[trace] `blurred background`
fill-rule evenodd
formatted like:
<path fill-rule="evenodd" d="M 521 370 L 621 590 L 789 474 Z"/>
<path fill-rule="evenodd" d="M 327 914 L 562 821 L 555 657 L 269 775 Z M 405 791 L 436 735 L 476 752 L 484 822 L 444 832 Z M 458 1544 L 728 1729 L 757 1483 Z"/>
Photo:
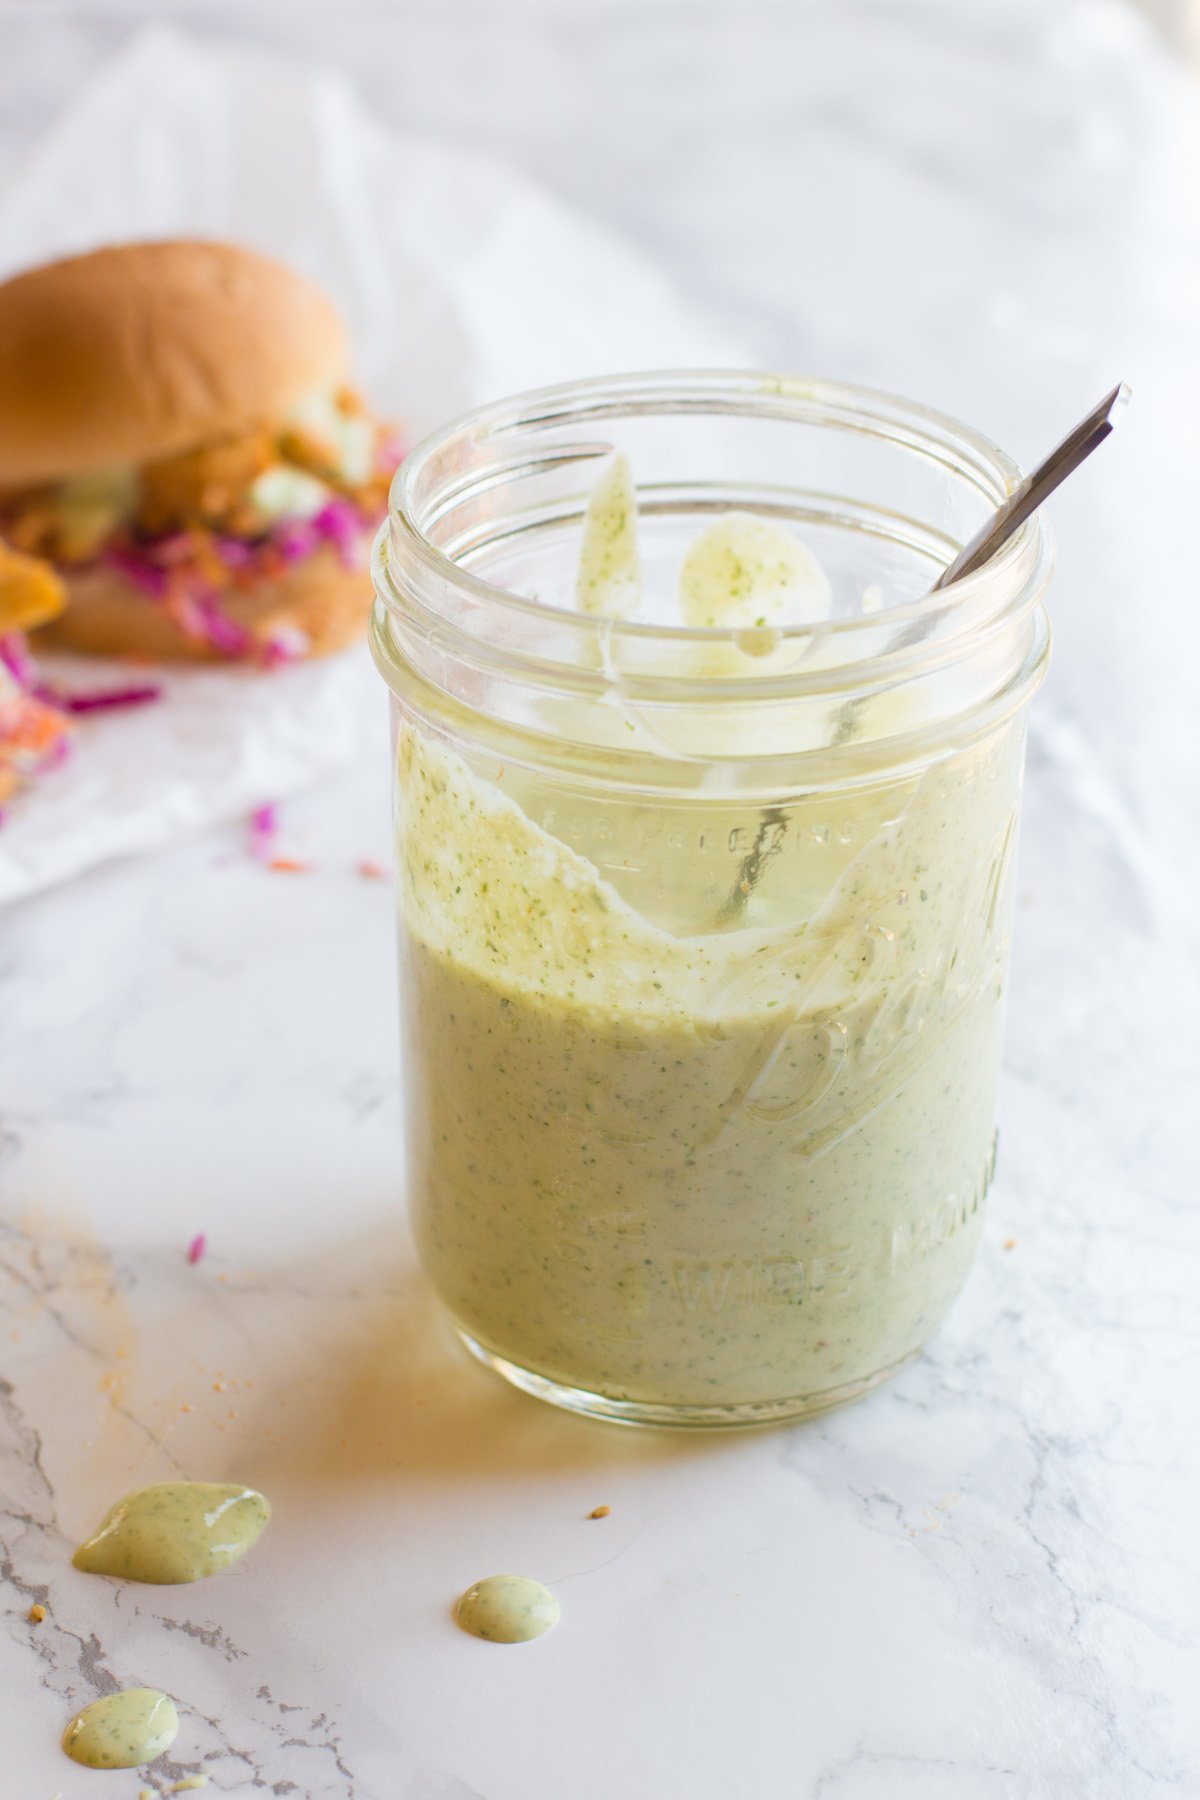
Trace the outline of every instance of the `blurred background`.
<path fill-rule="evenodd" d="M 1185 183 L 1195 146 L 1184 144 L 1200 60 L 1200 0 L 444 0 L 276 4 L 274 0 L 0 0 L 6 43 L 0 74 L 0 170 L 15 181 L 23 153 L 117 50 L 153 21 L 208 39 L 259 45 L 350 77 L 365 111 L 395 126 L 512 165 L 656 259 L 695 303 L 722 317 L 757 358 L 887 385 L 956 409 L 1021 453 L 1039 448 L 1037 399 L 1060 376 L 1063 402 L 1087 399 L 1123 339 L 1133 351 L 1141 306 L 1195 298 L 1145 290 L 1172 287 L 1165 265 L 1197 230 Z M 997 349 L 1009 364 L 1004 382 L 994 379 Z"/>
<path fill-rule="evenodd" d="M 871 383 L 945 408 L 984 430 L 1027 465 L 1121 377 L 1137 390 L 1121 445 L 1053 501 L 1062 550 L 1054 607 L 1058 649 L 1051 685 L 1070 718 L 1090 710 L 1115 726 L 1086 747 L 1143 822 L 1157 807 L 1161 759 L 1195 755 L 1180 737 L 1181 713 L 1144 706 L 1192 615 L 1179 590 L 1192 545 L 1177 481 L 1200 409 L 1200 37 L 1200 0 L 576 0 L 369 0 L 281 5 L 268 1 L 6 0 L 0 82 L 0 188 L 19 209 L 22 163 L 84 96 L 107 62 L 149 30 L 253 46 L 350 78 L 352 108 L 414 137 L 524 174 L 579 217 L 605 227 L 661 272 L 738 359 Z M 420 423 L 464 403 L 436 369 L 422 388 L 420 342 L 402 345 Z M 601 333 L 560 372 L 587 374 L 627 360 Z M 1159 596 L 1129 631 L 1130 592 Z M 441 224 L 452 249 L 455 219 Z"/>
<path fill-rule="evenodd" d="M 1141 329 L 1191 325 L 1196 275 L 1180 293 L 1184 249 L 1197 239 L 1194 174 L 1200 0 L 443 0 L 276 4 L 274 0 L 0 0 L 6 47 L 0 70 L 0 173 L 18 183 L 22 156 L 111 56 L 153 22 L 212 40 L 236 40 L 348 75 L 369 114 L 405 130 L 512 165 L 656 260 L 691 301 L 719 318 L 757 359 L 890 386 L 956 410 L 1026 457 L 1042 447 L 1040 434 L 1109 381 L 1120 349 L 1131 381 Z"/>

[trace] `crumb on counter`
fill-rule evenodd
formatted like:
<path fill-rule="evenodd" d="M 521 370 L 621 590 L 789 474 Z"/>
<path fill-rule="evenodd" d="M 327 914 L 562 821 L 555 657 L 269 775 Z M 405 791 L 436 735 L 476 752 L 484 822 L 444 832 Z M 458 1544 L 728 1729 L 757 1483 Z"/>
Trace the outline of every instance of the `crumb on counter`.
<path fill-rule="evenodd" d="M 372 858 L 361 858 L 356 865 L 356 871 L 361 878 L 372 880 L 386 880 L 391 872 L 386 865 Z"/>
<path fill-rule="evenodd" d="M 174 1784 L 168 1791 L 173 1794 L 200 1789 L 208 1786 L 208 1776 L 201 1773 L 186 1778 Z"/>
<path fill-rule="evenodd" d="M 1003 1244 L 1004 1251 L 1010 1251 L 1016 1248 L 1018 1240 L 1014 1237 L 1008 1237 Z"/>
<path fill-rule="evenodd" d="M 47 1610 L 45 1606 L 40 1603 L 35 1603 L 30 1607 L 27 1617 L 29 1622 L 35 1624 L 41 1623 L 47 1616 Z"/>
<path fill-rule="evenodd" d="M 589 1519 L 593 1520 L 600 1519 L 607 1517 L 611 1514 L 612 1509 L 610 1505 L 604 1504 L 596 1507 L 587 1515 Z"/>
<path fill-rule="evenodd" d="M 309 873 L 312 865 L 303 861 L 289 857 L 277 856 L 270 859 L 266 865 L 270 871 L 296 874 Z"/>

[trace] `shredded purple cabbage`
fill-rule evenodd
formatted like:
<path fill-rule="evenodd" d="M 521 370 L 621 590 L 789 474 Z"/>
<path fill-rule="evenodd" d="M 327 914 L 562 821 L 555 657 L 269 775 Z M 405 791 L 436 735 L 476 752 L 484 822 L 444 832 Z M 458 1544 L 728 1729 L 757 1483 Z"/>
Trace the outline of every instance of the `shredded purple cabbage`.
<path fill-rule="evenodd" d="M 224 565 L 232 569 L 241 569 L 251 566 L 254 560 L 254 551 L 252 546 L 243 540 L 229 536 L 214 536 L 213 543 L 217 553 Z"/>
<path fill-rule="evenodd" d="M 299 661 L 307 654 L 311 644 L 308 634 L 297 627 L 282 627 L 270 634 L 261 647 L 261 659 L 263 666 L 269 669 L 279 667 Z"/>
<path fill-rule="evenodd" d="M 163 696 L 163 689 L 159 684 L 144 683 L 102 691 L 73 693 L 53 691 L 51 703 L 70 714 L 84 714 L 102 711 L 133 708 L 160 700 Z"/>
<path fill-rule="evenodd" d="M 36 686 L 38 677 L 35 663 L 28 650 L 26 641 L 22 633 L 14 632 L 0 635 L 0 659 L 20 688 L 31 692 Z"/>
<path fill-rule="evenodd" d="M 263 642 L 229 615 L 223 603 L 227 586 L 243 587 L 260 572 L 271 573 L 304 560 L 328 542 L 348 568 L 361 565 L 372 522 L 350 498 L 334 495 L 312 519 L 281 519 L 262 540 L 249 542 L 224 533 L 206 538 L 210 567 L 188 567 L 198 548 L 195 536 L 179 531 L 144 545 L 123 543 L 110 546 L 101 558 L 143 592 L 163 604 L 186 634 L 208 643 L 230 659 L 253 660 L 270 669 L 302 658 L 311 647 L 307 635 L 298 629 L 282 627 Z"/>
<path fill-rule="evenodd" d="M 70 759 L 72 752 L 72 744 L 70 738 L 65 735 L 57 739 L 48 753 L 41 761 L 39 765 L 39 770 L 48 771 L 59 767 Z"/>
<path fill-rule="evenodd" d="M 196 596 L 196 608 L 202 623 L 202 632 L 207 641 L 230 657 L 242 657 L 251 653 L 256 645 L 252 634 L 223 611 L 214 594 Z"/>
<path fill-rule="evenodd" d="M 168 573 L 147 556 L 126 547 L 116 546 L 106 550 L 104 560 L 123 574 L 135 585 L 157 599 L 166 599 L 168 591 Z"/>
<path fill-rule="evenodd" d="M 298 562 L 309 556 L 322 540 L 313 521 L 300 519 L 284 521 L 272 530 L 270 542 L 286 563 Z"/>
<path fill-rule="evenodd" d="M 269 802 L 257 808 L 251 815 L 251 849 L 254 856 L 264 861 L 268 855 L 279 828 L 279 811 L 277 803 Z"/>
<path fill-rule="evenodd" d="M 312 524 L 318 535 L 333 544 L 344 564 L 349 567 L 356 566 L 361 560 L 364 531 L 361 515 L 352 502 L 343 498 L 333 498 L 313 517 Z"/>

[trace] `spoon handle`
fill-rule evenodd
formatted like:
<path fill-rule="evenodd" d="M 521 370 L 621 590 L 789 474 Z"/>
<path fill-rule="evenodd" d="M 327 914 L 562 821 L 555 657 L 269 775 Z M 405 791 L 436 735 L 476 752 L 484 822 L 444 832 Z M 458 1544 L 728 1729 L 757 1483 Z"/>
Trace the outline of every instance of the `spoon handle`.
<path fill-rule="evenodd" d="M 936 591 L 979 569 L 1061 482 L 1112 432 L 1131 396 L 1131 388 L 1124 381 L 1116 386 L 1013 492 L 940 575 L 930 591 Z"/>

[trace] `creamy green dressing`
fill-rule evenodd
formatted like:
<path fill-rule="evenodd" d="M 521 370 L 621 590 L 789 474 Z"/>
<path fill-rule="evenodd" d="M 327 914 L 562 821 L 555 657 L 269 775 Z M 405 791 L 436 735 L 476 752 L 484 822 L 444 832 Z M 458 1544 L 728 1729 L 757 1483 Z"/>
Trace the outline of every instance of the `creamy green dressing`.
<path fill-rule="evenodd" d="M 128 1494 L 109 1510 L 95 1534 L 78 1548 L 72 1561 L 79 1570 L 155 1584 L 186 1584 L 221 1572 L 239 1559 L 254 1545 L 270 1518 L 270 1507 L 260 1492 L 238 1485 L 192 1482 L 157 1483 Z"/>
<path fill-rule="evenodd" d="M 813 623 L 828 617 L 831 598 L 829 582 L 812 552 L 785 526 L 774 520 L 735 510 L 722 515 L 696 538 L 684 558 L 679 579 L 680 612 L 685 625 L 700 627 L 741 627 L 760 630 L 786 623 Z"/>
<path fill-rule="evenodd" d="M 586 511 L 576 590 L 576 604 L 580 612 L 625 619 L 635 614 L 641 599 L 641 577 L 638 545 L 636 492 L 629 460 L 618 452 L 592 487 Z"/>
<path fill-rule="evenodd" d="M 165 1694 L 149 1688 L 133 1688 L 101 1698 L 81 1710 L 67 1726 L 62 1743 L 66 1754 L 82 1766 L 95 1769 L 131 1769 L 153 1761 L 173 1745 L 179 1724 L 175 1703 Z"/>
<path fill-rule="evenodd" d="M 399 730 L 397 804 L 412 1214 L 424 1264 L 450 1311 L 479 1346 L 532 1374 L 591 1394 L 673 1408 L 819 1403 L 859 1389 L 919 1348 L 949 1308 L 974 1256 L 990 1174 L 1021 735 L 1013 726 L 916 774 L 798 796 L 773 818 L 730 799 L 676 808 L 606 794 L 602 811 L 558 801 L 519 771 L 469 767 L 446 743 L 405 722 Z M 778 624 L 829 617 L 830 586 L 811 552 L 777 521 L 731 512 L 704 531 L 684 559 L 677 598 L 686 623 L 739 627 L 736 639 L 681 645 L 681 673 L 737 674 L 749 656 L 822 658 L 821 640 L 779 647 Z M 629 466 L 618 456 L 595 487 L 585 527 L 577 604 L 589 612 L 629 612 L 636 592 L 636 514 Z M 684 755 L 761 755 L 788 741 L 789 714 L 749 705 L 694 724 L 704 742 L 679 744 Z M 758 877 L 731 930 L 727 896 L 762 832 Z M 885 693 L 869 704 L 898 731 L 908 723 L 908 695 Z M 624 698 L 611 710 L 615 741 L 644 722 Z"/>
<path fill-rule="evenodd" d="M 784 626 L 821 625 L 832 613 L 832 594 L 828 579 L 811 550 L 780 522 L 735 510 L 722 515 L 696 537 L 684 557 L 678 578 L 677 603 L 681 622 L 690 627 L 733 629 L 733 637 L 711 643 L 688 641 L 673 648 L 672 672 L 682 677 L 716 679 L 746 677 L 751 661 L 769 665 L 770 673 L 781 673 L 803 661 L 814 667 L 820 652 L 815 640 L 785 640 Z M 711 720 L 707 725 L 709 748 L 738 754 L 754 753 L 747 736 L 779 742 L 780 726 L 776 718 L 753 713 L 732 731 L 726 721 L 721 745 L 713 742 Z M 623 646 L 615 647 L 613 662 L 619 668 Z"/>
<path fill-rule="evenodd" d="M 947 1310 L 972 1260 L 991 1163 L 1018 742 L 1013 734 L 885 791 L 810 802 L 792 817 L 795 924 L 679 937 L 635 912 L 589 862 L 545 831 L 453 754 L 407 727 L 400 732 L 399 833 L 412 1213 L 424 1263 L 449 1310 L 482 1346 L 548 1379 L 609 1396 L 682 1405 L 734 1404 L 822 1394 L 866 1379 L 917 1349 Z M 695 839 L 695 868 L 678 848 L 674 872 L 684 886 L 701 880 Z"/>
<path fill-rule="evenodd" d="M 455 1618 L 463 1630 L 485 1640 L 504 1643 L 526 1642 L 542 1636 L 556 1626 L 560 1617 L 560 1603 L 550 1590 L 535 1580 L 512 1575 L 497 1575 L 476 1582 L 460 1597 L 455 1606 Z"/>

